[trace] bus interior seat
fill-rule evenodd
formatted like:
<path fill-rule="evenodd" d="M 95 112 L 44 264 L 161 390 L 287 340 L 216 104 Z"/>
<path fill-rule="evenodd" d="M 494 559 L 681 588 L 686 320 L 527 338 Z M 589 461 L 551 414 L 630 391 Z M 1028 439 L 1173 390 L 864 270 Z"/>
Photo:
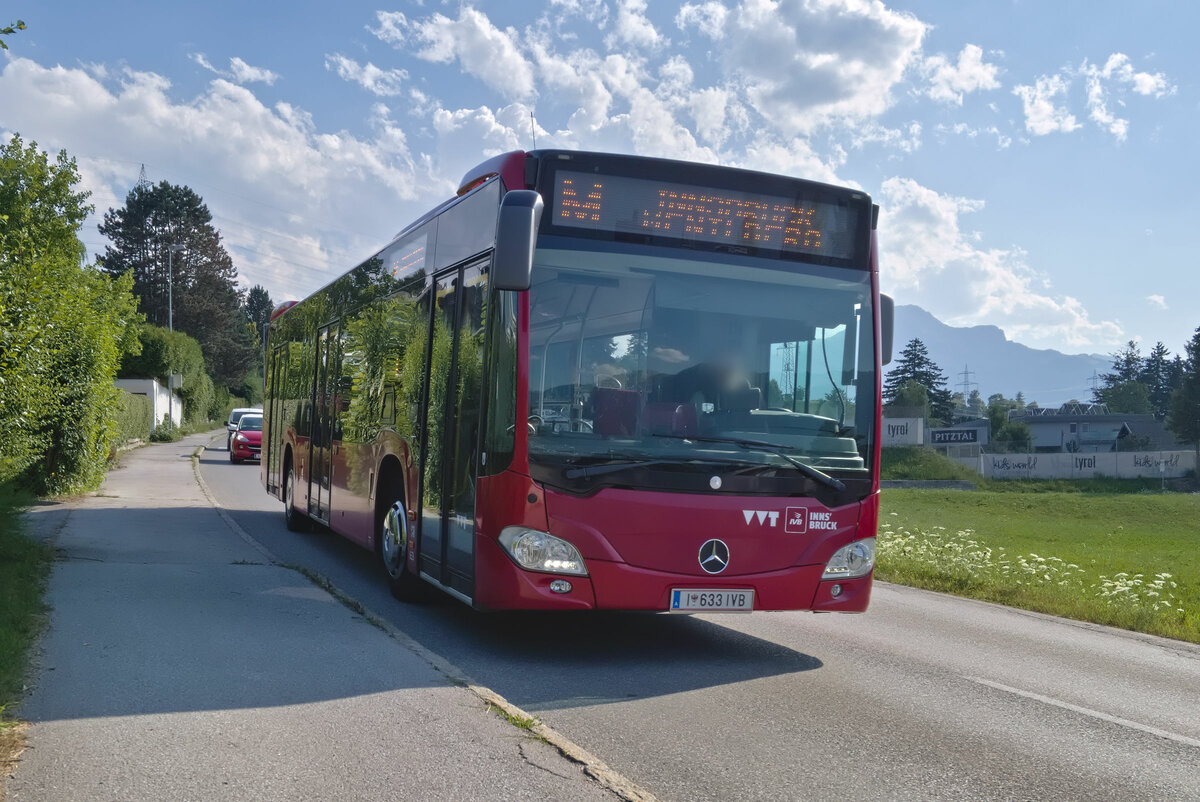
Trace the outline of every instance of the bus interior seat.
<path fill-rule="evenodd" d="M 762 408 L 762 393 L 761 388 L 750 385 L 747 380 L 745 386 L 727 391 L 723 394 L 722 407 L 728 410 L 736 412 L 745 412 Z"/>
<path fill-rule="evenodd" d="M 646 432 L 653 434 L 693 435 L 698 433 L 698 422 L 696 405 L 689 403 L 661 402 L 648 402 L 643 409 L 643 427 Z"/>
<path fill-rule="evenodd" d="M 605 437 L 632 437 L 636 430 L 640 394 L 635 390 L 596 387 L 593 391 L 592 401 L 594 406 L 594 432 Z"/>

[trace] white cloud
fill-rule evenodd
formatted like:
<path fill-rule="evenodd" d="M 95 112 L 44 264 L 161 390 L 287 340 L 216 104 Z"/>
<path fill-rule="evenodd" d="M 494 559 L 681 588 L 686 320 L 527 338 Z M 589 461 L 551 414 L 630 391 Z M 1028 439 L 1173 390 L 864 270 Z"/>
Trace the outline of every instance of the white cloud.
<path fill-rule="evenodd" d="M 1045 278 L 1028 266 L 1026 254 L 1018 248 L 981 248 L 978 235 L 962 228 L 960 216 L 983 209 L 982 201 L 943 195 L 908 178 L 893 177 L 883 183 L 880 195 L 881 214 L 879 234 L 881 248 L 880 269 L 885 291 L 893 291 L 902 302 L 918 304 L 952 325 L 992 324 L 1002 327 L 1011 338 L 1042 347 L 1094 348 L 1119 343 L 1124 336 L 1121 327 L 1113 321 L 1093 322 L 1077 298 L 1052 293 Z"/>
<path fill-rule="evenodd" d="M 995 137 L 997 149 L 1004 150 L 1012 144 L 1012 138 L 1001 131 L 997 126 L 975 127 L 963 122 L 959 122 L 949 125 L 940 123 L 933 128 L 937 134 L 951 134 L 959 136 L 964 136 L 970 139 L 974 139 L 984 134 Z"/>
<path fill-rule="evenodd" d="M 601 29 L 606 27 L 609 16 L 609 9 L 605 0 L 550 0 L 550 5 L 558 10 L 554 13 L 560 17 L 567 15 L 577 15 L 594 24 Z"/>
<path fill-rule="evenodd" d="M 1044 135 L 1056 132 L 1068 133 L 1082 127 L 1066 107 L 1057 104 L 1057 98 L 1066 99 L 1070 83 L 1069 79 L 1061 75 L 1039 76 L 1034 86 L 1022 85 L 1015 86 L 1012 92 L 1022 99 L 1026 130 L 1035 135 Z"/>
<path fill-rule="evenodd" d="M 377 107 L 370 124 L 370 137 L 316 130 L 310 114 L 287 103 L 266 106 L 248 89 L 217 77 L 199 96 L 178 102 L 170 98 L 170 81 L 155 73 L 126 70 L 103 83 L 83 68 L 44 67 L 28 59 L 11 57 L 0 72 L 0 130 L 24 132 L 49 151 L 64 148 L 78 159 L 85 187 L 92 191 L 98 212 L 122 203 L 144 161 L 151 179 L 189 185 L 206 199 L 246 285 L 262 283 L 276 299 L 301 297 L 339 274 L 427 208 L 431 194 L 449 196 L 454 188 L 429 156 L 411 153 L 403 131 Z M 103 238 L 93 229 L 94 218 L 81 234 L 92 253 L 103 249 Z"/>
<path fill-rule="evenodd" d="M 984 62 L 982 48 L 968 43 L 958 55 L 957 63 L 953 64 L 940 54 L 926 59 L 922 67 L 923 72 L 928 76 L 930 84 L 926 93 L 932 100 L 962 105 L 964 95 L 973 91 L 992 90 L 1001 87 L 997 77 L 999 70 L 998 66 Z"/>
<path fill-rule="evenodd" d="M 338 53 L 326 55 L 325 68 L 333 70 L 343 79 L 358 84 L 367 90 L 378 96 L 396 96 L 401 94 L 404 81 L 408 78 L 407 72 L 401 69 L 392 69 L 384 70 L 369 62 L 364 65 Z"/>
<path fill-rule="evenodd" d="M 250 65 L 240 58 L 234 56 L 230 61 L 231 72 L 235 81 L 240 84 L 255 82 L 262 82 L 272 86 L 279 76 L 271 70 Z"/>
<path fill-rule="evenodd" d="M 893 104 L 892 90 L 918 56 L 927 25 L 913 16 L 867 0 L 825 0 L 803 3 L 780 3 L 773 0 L 743 0 L 733 9 L 716 2 L 682 6 L 676 22 L 685 28 L 692 26 L 721 44 L 718 58 L 728 81 L 742 89 L 749 105 L 785 138 L 809 134 L 832 123 L 860 121 L 878 116 Z"/>
<path fill-rule="evenodd" d="M 724 36 L 726 20 L 729 14 L 728 10 L 722 3 L 712 0 L 702 3 L 683 3 L 675 19 L 676 24 L 680 29 L 685 30 L 690 27 L 695 27 L 703 34 L 714 40 L 719 40 Z"/>
<path fill-rule="evenodd" d="M 417 46 L 414 55 L 424 60 L 436 63 L 458 62 L 463 70 L 507 98 L 524 98 L 533 95 L 535 90 L 532 66 L 521 53 L 517 43 L 521 37 L 515 29 L 499 30 L 483 12 L 464 5 L 455 20 L 436 12 L 424 20 L 410 21 L 400 12 L 377 12 L 378 28 L 371 30 L 380 39 L 397 47 Z"/>
<path fill-rule="evenodd" d="M 921 142 L 922 125 L 916 121 L 912 121 L 907 126 L 900 128 L 888 128 L 876 122 L 869 122 L 856 127 L 850 135 L 850 143 L 855 149 L 860 149 L 869 144 L 878 144 L 890 149 L 898 150 L 909 154 L 920 148 Z"/>
<path fill-rule="evenodd" d="M 1163 295 L 1153 294 L 1146 297 L 1146 300 L 1150 305 L 1162 310 L 1169 309 L 1164 296 Z"/>
<path fill-rule="evenodd" d="M 203 53 L 192 53 L 189 57 L 201 67 L 221 77 L 239 84 L 260 82 L 272 86 L 278 78 L 278 74 L 266 68 L 252 66 L 239 57 L 230 58 L 230 69 L 226 71 L 217 68 L 211 64 Z M 107 73 L 97 76 L 100 80 L 108 74 Z"/>
<path fill-rule="evenodd" d="M 1013 90 L 1023 101 L 1027 131 L 1035 135 L 1078 130 L 1081 125 L 1066 105 L 1073 79 L 1082 78 L 1085 89 L 1085 102 L 1090 120 L 1122 142 L 1128 137 L 1129 120 L 1116 115 L 1109 109 L 1109 97 L 1115 95 L 1119 105 L 1124 106 L 1123 96 L 1129 92 L 1158 99 L 1176 93 L 1176 88 L 1163 73 L 1136 72 L 1125 54 L 1115 53 L 1108 57 L 1103 67 L 1090 63 L 1086 58 L 1077 69 L 1068 68 L 1056 75 L 1039 77 L 1034 86 L 1018 85 Z"/>
<path fill-rule="evenodd" d="M 1129 120 L 1118 117 L 1109 110 L 1107 101 L 1114 88 L 1118 93 L 1124 88 L 1130 88 L 1135 94 L 1150 95 L 1159 98 L 1175 92 L 1175 88 L 1162 73 L 1135 72 L 1127 56 L 1119 52 L 1110 56 L 1102 68 L 1085 60 L 1078 71 L 1085 79 L 1089 116 L 1096 124 L 1110 133 L 1119 141 L 1124 141 L 1128 136 Z"/>
<path fill-rule="evenodd" d="M 656 48 L 669 44 L 669 40 L 660 33 L 645 15 L 647 5 L 646 0 L 617 0 L 617 16 L 613 31 L 606 39 L 607 46 L 612 49 L 621 44 L 650 49 Z"/>

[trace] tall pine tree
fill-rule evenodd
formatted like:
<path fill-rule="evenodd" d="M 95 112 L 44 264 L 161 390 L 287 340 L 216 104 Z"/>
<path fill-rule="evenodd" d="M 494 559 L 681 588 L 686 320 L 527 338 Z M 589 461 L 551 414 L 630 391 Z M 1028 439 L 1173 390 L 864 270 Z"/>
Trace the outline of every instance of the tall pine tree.
<path fill-rule="evenodd" d="M 1143 363 L 1138 379 L 1146 385 L 1150 404 L 1154 415 L 1160 420 L 1165 419 L 1169 411 L 1170 394 L 1176 385 L 1172 385 L 1172 371 L 1169 351 L 1161 341 L 1156 343 Z"/>
<path fill-rule="evenodd" d="M 952 394 L 947 387 L 947 378 L 936 363 L 931 360 L 926 347 L 920 339 L 914 338 L 905 347 L 894 366 L 886 376 L 883 392 L 884 403 L 894 404 L 907 394 L 904 389 L 912 382 L 926 389 L 929 399 L 930 417 L 946 422 L 951 421 L 953 410 Z"/>
<path fill-rule="evenodd" d="M 262 285 L 256 285 L 247 292 L 244 307 L 245 313 L 250 322 L 255 325 L 257 333 L 260 339 L 268 323 L 273 309 L 273 304 L 268 292 Z"/>
<path fill-rule="evenodd" d="M 192 189 L 162 181 L 158 185 L 140 184 L 129 193 L 123 207 L 108 209 L 99 230 L 113 242 L 99 261 L 101 268 L 113 275 L 133 274 L 134 291 L 149 322 L 162 326 L 168 325 L 168 297 L 172 298 L 174 328 L 195 338 L 200 343 L 208 370 L 217 384 L 236 388 L 254 363 L 257 346 L 241 308 L 241 296 L 236 286 L 237 272 L 203 201 Z M 171 258 L 168 254 L 170 245 L 180 245 L 183 249 Z"/>

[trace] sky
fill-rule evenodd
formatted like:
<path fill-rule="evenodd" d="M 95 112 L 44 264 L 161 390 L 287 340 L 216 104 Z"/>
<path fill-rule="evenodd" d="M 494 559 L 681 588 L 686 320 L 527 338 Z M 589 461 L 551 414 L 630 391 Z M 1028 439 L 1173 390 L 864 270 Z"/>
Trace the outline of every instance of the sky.
<path fill-rule="evenodd" d="M 549 146 L 670 157 L 749 168 L 861 188 L 879 205 L 880 283 L 901 304 L 917 304 L 951 325 L 992 324 L 1026 346 L 1107 355 L 1134 339 L 1145 353 L 1158 340 L 1178 354 L 1200 324 L 1200 283 L 1194 246 L 1200 90 L 1192 31 L 1200 24 L 1200 4 L 1146 0 L 1140 3 L 1011 0 L 548 0 L 299 3 L 19 1 L 0 5 L 0 26 L 26 21 L 0 56 L 0 131 L 75 157 L 96 209 L 81 235 L 90 252 L 102 254 L 106 239 L 95 228 L 105 210 L 121 204 L 144 167 L 148 180 L 187 184 L 206 200 L 246 288 L 261 283 L 276 301 L 306 296 L 382 246 L 406 224 L 451 195 L 470 167 L 499 152 Z"/>

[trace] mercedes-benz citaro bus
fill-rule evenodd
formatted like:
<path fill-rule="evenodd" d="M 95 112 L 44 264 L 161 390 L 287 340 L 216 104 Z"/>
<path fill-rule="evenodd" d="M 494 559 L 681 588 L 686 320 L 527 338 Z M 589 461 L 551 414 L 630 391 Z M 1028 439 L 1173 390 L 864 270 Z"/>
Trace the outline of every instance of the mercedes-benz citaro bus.
<path fill-rule="evenodd" d="M 869 603 L 879 509 L 880 370 L 891 351 L 892 301 L 879 293 L 874 230 L 878 210 L 863 191 L 739 169 L 633 156 L 542 150 L 498 155 L 466 174 L 457 195 L 403 230 L 383 249 L 302 302 L 281 305 L 268 325 L 262 475 L 267 491 L 283 501 L 287 525 L 296 530 L 317 523 L 373 552 L 397 599 L 414 599 L 429 584 L 478 609 L 701 611 L 800 610 L 862 612 Z"/>

